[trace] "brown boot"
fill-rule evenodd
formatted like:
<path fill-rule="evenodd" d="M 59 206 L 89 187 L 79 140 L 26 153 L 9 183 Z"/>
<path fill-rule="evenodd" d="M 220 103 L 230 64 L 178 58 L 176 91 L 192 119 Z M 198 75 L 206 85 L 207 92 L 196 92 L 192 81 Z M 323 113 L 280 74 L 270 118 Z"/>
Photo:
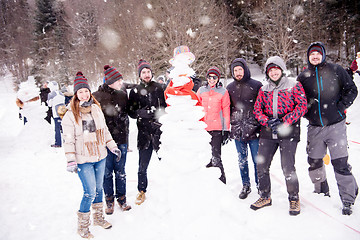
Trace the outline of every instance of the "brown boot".
<path fill-rule="evenodd" d="M 142 204 L 145 200 L 146 198 L 145 193 L 144 191 L 140 191 L 137 196 L 136 199 L 135 203 L 138 205 Z"/>
<path fill-rule="evenodd" d="M 111 197 L 106 197 L 105 199 L 106 201 L 106 205 L 105 212 L 108 216 L 109 215 L 113 214 L 114 210 L 114 196 L 109 196 Z"/>
<path fill-rule="evenodd" d="M 96 203 L 92 204 L 92 207 L 94 211 L 93 216 L 94 225 L 100 226 L 106 229 L 108 229 L 112 227 L 112 225 L 104 219 L 103 210 L 103 204 L 101 201 L 100 203 Z"/>
<path fill-rule="evenodd" d="M 77 231 L 80 236 L 84 238 L 93 238 L 94 236 L 90 233 L 89 229 L 90 223 L 90 212 L 83 213 L 81 212 L 77 212 L 78 218 L 78 229 Z"/>
<path fill-rule="evenodd" d="M 125 196 L 121 196 L 117 201 L 118 201 L 120 208 L 122 211 L 129 211 L 131 208 L 131 206 L 127 204 L 126 199 L 126 197 Z"/>

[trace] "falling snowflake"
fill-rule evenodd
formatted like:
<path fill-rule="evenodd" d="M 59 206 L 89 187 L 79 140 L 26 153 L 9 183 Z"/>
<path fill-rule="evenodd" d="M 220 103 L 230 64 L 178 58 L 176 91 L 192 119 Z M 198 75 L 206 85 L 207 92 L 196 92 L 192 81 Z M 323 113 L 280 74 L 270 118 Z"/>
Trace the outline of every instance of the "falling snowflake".
<path fill-rule="evenodd" d="M 186 32 L 186 34 L 193 38 L 196 36 L 196 32 L 193 32 L 191 28 L 189 28 Z"/>
<path fill-rule="evenodd" d="M 294 12 L 293 12 L 295 16 L 299 16 L 303 15 L 304 11 L 303 7 L 299 5 L 298 5 L 294 7 Z"/>
<path fill-rule="evenodd" d="M 144 19 L 143 23 L 145 28 L 150 29 L 154 28 L 155 27 L 155 23 L 154 19 L 153 19 L 149 17 L 148 17 Z"/>
<path fill-rule="evenodd" d="M 102 32 L 104 33 L 100 35 L 100 41 L 101 43 L 106 49 L 111 50 L 118 48 L 120 44 L 120 38 L 119 34 L 115 31 L 111 29 L 106 29 Z"/>
<path fill-rule="evenodd" d="M 207 25 L 210 24 L 211 20 L 209 16 L 205 15 L 204 15 L 199 18 L 199 22 L 203 25 Z"/>
<path fill-rule="evenodd" d="M 165 34 L 161 31 L 157 31 L 155 34 L 155 37 L 159 39 L 161 39 L 164 35 Z"/>

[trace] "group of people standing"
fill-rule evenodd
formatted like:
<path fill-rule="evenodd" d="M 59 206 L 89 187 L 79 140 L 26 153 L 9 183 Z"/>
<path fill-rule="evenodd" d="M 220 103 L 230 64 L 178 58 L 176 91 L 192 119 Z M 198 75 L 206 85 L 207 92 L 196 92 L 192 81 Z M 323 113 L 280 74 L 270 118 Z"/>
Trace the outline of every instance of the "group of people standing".
<path fill-rule="evenodd" d="M 323 157 L 329 149 L 343 206 L 342 213 L 349 216 L 352 212 L 352 206 L 358 193 L 358 187 L 348 162 L 345 110 L 350 107 L 357 95 L 357 89 L 352 79 L 341 66 L 327 62 L 325 49 L 323 43 L 317 42 L 310 45 L 307 52 L 308 66 L 294 81 L 286 77 L 286 66 L 284 60 L 277 56 L 271 57 L 267 60 L 264 68 L 267 81 L 265 85 L 252 78 L 245 59 L 237 58 L 232 61 L 230 68 L 234 81 L 225 88 L 220 81 L 221 71 L 215 66 L 209 68 L 206 75 L 207 82 L 197 90 L 196 95 L 205 112 L 204 122 L 211 137 L 212 158 L 206 167 L 218 167 L 221 172 L 220 180 L 226 184 L 225 170 L 221 158 L 221 146 L 227 142 L 229 138 L 233 139 L 238 153 L 238 160 L 243 187 L 239 195 L 240 200 L 247 198 L 251 191 L 248 162 L 248 146 L 249 146 L 255 171 L 255 181 L 259 199 L 249 207 L 254 210 L 272 205 L 270 176 L 269 171 L 275 152 L 280 148 L 281 165 L 285 178 L 289 202 L 289 215 L 296 215 L 300 214 L 299 185 L 295 167 L 295 156 L 297 145 L 300 140 L 300 118 L 305 117 L 309 120 L 307 146 L 310 177 L 315 187 L 315 192 L 329 196 L 329 189 L 326 179 Z M 77 172 L 82 183 L 84 192 L 78 213 L 78 233 L 85 238 L 93 237 L 89 230 L 91 205 L 94 211 L 94 224 L 108 229 L 112 225 L 103 218 L 103 192 L 105 193 L 106 215 L 114 212 L 115 198 L 123 212 L 132 209 L 126 200 L 126 180 L 125 165 L 128 146 L 129 124 L 129 116 L 136 119 L 138 130 L 137 145 L 139 153 L 138 184 L 138 193 L 135 204 L 141 205 L 145 200 L 148 183 L 147 170 L 153 151 L 158 151 L 160 147 L 161 125 L 158 120 L 159 113 L 167 106 L 162 85 L 152 80 L 153 74 L 150 64 L 144 60 L 140 60 L 137 67 L 140 83 L 131 90 L 129 96 L 121 87 L 123 78 L 119 71 L 108 65 L 104 66 L 105 83 L 92 95 L 86 78 L 81 72 L 77 73 L 74 83 L 74 94 L 62 122 L 65 154 L 67 159 L 67 171 Z M 112 181 L 115 174 L 115 189 Z"/>

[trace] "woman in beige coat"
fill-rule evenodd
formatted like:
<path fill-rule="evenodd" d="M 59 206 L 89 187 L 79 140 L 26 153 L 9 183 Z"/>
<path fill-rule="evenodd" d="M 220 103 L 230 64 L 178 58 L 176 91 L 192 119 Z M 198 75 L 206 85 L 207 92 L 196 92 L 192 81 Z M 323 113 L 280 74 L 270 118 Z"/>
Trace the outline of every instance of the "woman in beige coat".
<path fill-rule="evenodd" d="M 74 96 L 69 104 L 68 109 L 62 121 L 64 144 L 63 144 L 67 162 L 67 171 L 77 173 L 82 183 L 84 192 L 78 213 L 78 232 L 81 237 L 86 238 L 91 238 L 94 236 L 89 232 L 90 218 L 90 206 L 94 209 L 93 219 L 94 225 L 99 225 L 106 229 L 110 228 L 112 225 L 104 219 L 103 210 L 103 184 L 105 165 L 105 159 L 107 155 L 107 146 L 115 155 L 120 155 L 120 151 L 113 139 L 106 125 L 104 116 L 97 100 L 92 95 L 87 80 L 80 71 L 78 72 L 74 82 Z"/>

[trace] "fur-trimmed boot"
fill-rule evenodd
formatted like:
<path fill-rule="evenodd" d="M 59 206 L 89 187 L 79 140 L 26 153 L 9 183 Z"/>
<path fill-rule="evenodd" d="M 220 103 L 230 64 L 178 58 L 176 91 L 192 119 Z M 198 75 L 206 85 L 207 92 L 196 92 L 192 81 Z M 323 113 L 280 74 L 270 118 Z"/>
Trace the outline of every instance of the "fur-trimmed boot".
<path fill-rule="evenodd" d="M 77 212 L 78 218 L 78 229 L 77 231 L 80 236 L 84 238 L 88 238 L 89 239 L 95 237 L 90 233 L 89 229 L 90 223 L 90 212 L 82 213 L 84 212 Z"/>
<path fill-rule="evenodd" d="M 100 226 L 106 229 L 108 229 L 112 227 L 112 225 L 104 219 L 103 208 L 103 203 L 101 202 L 99 203 L 93 203 L 92 206 L 93 211 L 94 209 L 93 217 L 94 225 Z"/>

